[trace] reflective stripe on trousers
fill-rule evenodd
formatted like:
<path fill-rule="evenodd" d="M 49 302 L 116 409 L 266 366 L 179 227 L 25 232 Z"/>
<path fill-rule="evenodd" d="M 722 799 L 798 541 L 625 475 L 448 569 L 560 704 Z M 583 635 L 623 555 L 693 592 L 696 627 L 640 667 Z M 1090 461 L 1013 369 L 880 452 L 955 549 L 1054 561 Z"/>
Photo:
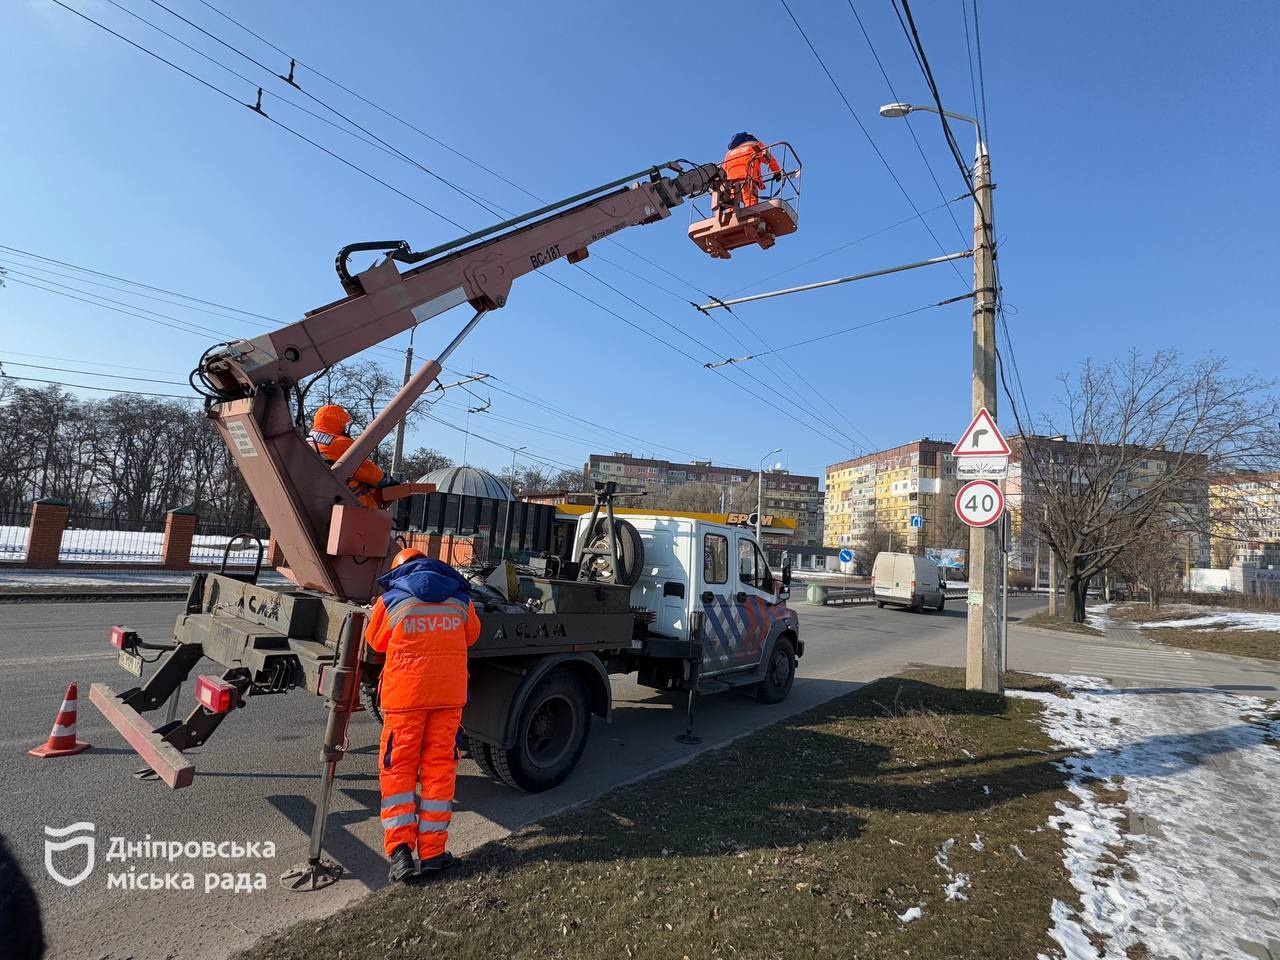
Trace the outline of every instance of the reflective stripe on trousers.
<path fill-rule="evenodd" d="M 455 741 L 461 718 L 462 707 L 392 712 L 386 715 L 379 754 L 379 776 L 382 795 L 381 815 L 384 832 L 384 847 L 388 855 L 403 843 L 416 848 L 420 858 L 426 859 L 443 853 L 446 846 L 456 779 Z"/>

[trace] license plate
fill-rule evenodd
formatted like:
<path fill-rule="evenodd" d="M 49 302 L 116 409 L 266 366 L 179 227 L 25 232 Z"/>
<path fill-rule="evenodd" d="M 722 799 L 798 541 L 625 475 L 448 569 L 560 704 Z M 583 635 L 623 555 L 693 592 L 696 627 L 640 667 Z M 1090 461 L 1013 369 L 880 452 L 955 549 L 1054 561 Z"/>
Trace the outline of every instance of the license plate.
<path fill-rule="evenodd" d="M 141 657 L 127 651 L 121 650 L 118 656 L 118 664 L 123 668 L 136 677 L 141 677 L 143 665 L 143 661 Z"/>

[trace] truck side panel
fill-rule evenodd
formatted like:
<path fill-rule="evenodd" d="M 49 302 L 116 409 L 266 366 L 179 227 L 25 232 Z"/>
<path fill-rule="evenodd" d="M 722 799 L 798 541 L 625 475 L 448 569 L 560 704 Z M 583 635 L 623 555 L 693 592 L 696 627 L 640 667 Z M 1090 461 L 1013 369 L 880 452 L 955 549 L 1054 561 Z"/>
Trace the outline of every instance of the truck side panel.
<path fill-rule="evenodd" d="M 625 517 L 636 527 L 644 546 L 644 565 L 641 578 L 632 589 L 631 605 L 654 611 L 655 619 L 649 627 L 650 633 L 679 640 L 688 636 L 688 616 L 695 586 L 690 575 L 690 557 L 693 550 L 693 521 L 680 518 L 655 518 Z"/>

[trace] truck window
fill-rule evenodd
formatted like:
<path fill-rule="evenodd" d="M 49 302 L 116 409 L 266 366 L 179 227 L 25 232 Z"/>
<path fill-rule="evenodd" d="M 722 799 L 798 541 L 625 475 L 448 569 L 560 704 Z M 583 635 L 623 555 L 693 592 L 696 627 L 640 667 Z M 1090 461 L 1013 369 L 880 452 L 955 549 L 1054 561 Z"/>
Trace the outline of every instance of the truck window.
<path fill-rule="evenodd" d="M 726 536 L 707 533 L 704 537 L 704 566 L 703 577 L 704 583 L 713 584 L 723 584 L 728 582 L 728 541 Z"/>
<path fill-rule="evenodd" d="M 741 583 L 750 585 L 762 590 L 768 591 L 772 590 L 772 578 L 767 562 L 756 544 L 749 540 L 741 539 L 738 543 L 739 578 Z"/>

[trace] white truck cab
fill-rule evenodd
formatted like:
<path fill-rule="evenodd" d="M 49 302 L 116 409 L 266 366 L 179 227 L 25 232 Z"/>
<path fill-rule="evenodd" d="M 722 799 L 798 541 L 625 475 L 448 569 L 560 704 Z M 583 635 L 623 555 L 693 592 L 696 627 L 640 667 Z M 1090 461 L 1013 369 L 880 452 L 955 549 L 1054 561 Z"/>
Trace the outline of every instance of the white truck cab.
<path fill-rule="evenodd" d="M 626 512 L 618 516 L 636 528 L 644 548 L 640 577 L 632 588 L 631 606 L 652 611 L 649 635 L 689 641 L 700 618 L 703 647 L 702 674 L 703 678 L 758 672 L 773 666 L 770 661 L 780 653 L 789 661 L 784 668 L 794 670 L 794 658 L 803 654 L 796 613 L 787 606 L 790 571 L 772 572 L 750 529 L 691 516 Z M 588 517 L 579 522 L 579 536 L 585 531 Z"/>

